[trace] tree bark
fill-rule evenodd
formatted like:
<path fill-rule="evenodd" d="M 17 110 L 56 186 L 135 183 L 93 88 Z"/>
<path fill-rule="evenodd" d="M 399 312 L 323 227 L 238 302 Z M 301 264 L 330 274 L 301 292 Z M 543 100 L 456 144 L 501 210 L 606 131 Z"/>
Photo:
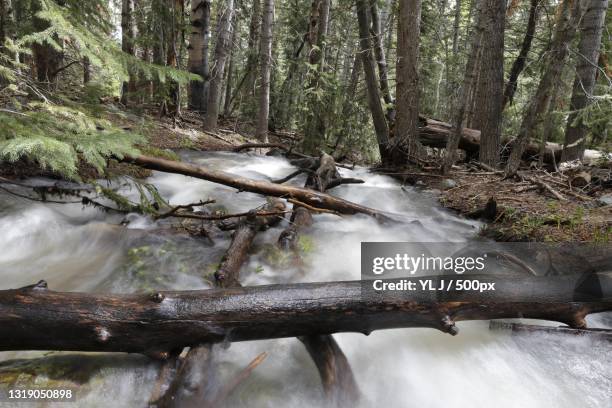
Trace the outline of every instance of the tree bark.
<path fill-rule="evenodd" d="M 211 383 L 210 378 L 214 373 L 211 361 L 214 350 L 211 344 L 198 344 L 191 348 L 184 359 L 167 391 L 162 398 L 159 405 L 163 407 L 189 407 L 208 406 L 203 402 L 210 401 Z M 283 218 L 276 216 L 258 216 L 258 209 L 252 209 L 246 217 L 242 217 L 238 222 L 233 234 L 231 242 L 215 274 L 215 287 L 220 288 L 240 287 L 240 270 L 247 258 L 253 241 L 258 232 L 278 223 Z M 267 212 L 283 211 L 285 207 L 284 203 L 277 199 L 270 199 L 262 211 Z M 193 377 L 200 379 L 194 383 Z"/>
<path fill-rule="evenodd" d="M 234 0 L 226 0 L 218 25 L 217 40 L 215 47 L 215 64 L 212 70 L 205 116 L 204 117 L 204 130 L 216 131 L 218 124 L 218 119 L 220 107 L 220 98 L 225 69 L 225 64 L 229 53 L 232 24 L 234 13 Z"/>
<path fill-rule="evenodd" d="M 132 0 L 122 0 L 121 19 L 121 27 L 122 33 L 121 40 L 121 45 L 122 51 L 130 55 L 134 55 L 134 39 L 135 35 L 134 30 L 134 24 L 132 15 L 133 7 Z M 126 106 L 128 105 L 129 101 L 130 83 L 133 82 L 132 75 L 129 68 L 128 69 L 129 81 L 122 81 L 121 103 Z"/>
<path fill-rule="evenodd" d="M 418 140 L 419 105 L 419 73 L 418 69 L 419 59 L 419 45 L 421 10 L 421 0 L 416 0 L 410 1 L 400 1 L 398 19 L 398 43 L 397 57 L 398 55 L 396 94 L 397 121 L 395 128 L 393 147 L 393 161 L 400 163 L 404 160 L 413 161 L 411 157 L 418 157 L 420 153 L 420 144 Z"/>
<path fill-rule="evenodd" d="M 56 75 L 60 66 L 62 65 L 63 57 L 63 51 L 59 51 L 54 48 L 45 42 L 40 44 L 36 43 L 32 44 L 33 57 L 36 70 L 36 78 L 38 82 L 53 85 L 56 79 Z M 31 12 L 34 16 L 32 21 L 35 31 L 40 32 L 46 30 L 49 26 L 48 22 L 35 16 L 41 9 L 41 5 L 39 1 L 33 1 L 31 4 Z M 54 39 L 63 47 L 63 40 L 54 35 Z M 21 20 L 15 18 L 16 23 Z"/>
<path fill-rule="evenodd" d="M 332 210 L 342 214 L 355 214 L 359 213 L 369 215 L 382 220 L 389 218 L 379 211 L 336 197 L 316 191 L 304 188 L 282 185 L 259 180 L 254 180 L 207 168 L 190 164 L 141 155 L 139 156 L 124 156 L 121 161 L 134 164 L 148 169 L 186 175 L 233 187 L 241 191 L 247 191 L 280 198 L 293 199 L 316 208 Z"/>
<path fill-rule="evenodd" d="M 264 0 L 264 4 L 262 18 L 262 36 L 260 44 L 261 70 L 261 82 L 259 100 L 259 106 L 258 119 L 256 133 L 256 137 L 264 143 L 268 143 L 268 120 L 270 104 L 270 74 L 272 62 L 272 41 L 274 18 L 274 0 Z"/>
<path fill-rule="evenodd" d="M 575 35 L 577 26 L 583 15 L 582 1 L 565 0 L 560 4 L 561 10 L 560 15 L 550 49 L 544 72 L 537 89 L 530 102 L 522 121 L 521 126 L 506 166 L 506 175 L 510 176 L 515 174 L 519 167 L 524 148 L 535 130 L 539 127 L 543 115 L 548 109 L 553 87 L 558 86 L 568 53 L 568 45 Z"/>
<path fill-rule="evenodd" d="M 344 406 L 355 403 L 359 398 L 359 391 L 350 365 L 346 357 L 334 338 L 330 335 L 313 335 L 300 338 L 318 369 L 325 394 L 333 406 Z M 305 188 L 309 188 L 324 192 L 335 180 L 342 179 L 336 168 L 333 157 L 324 153 L 317 162 L 315 171 L 309 175 L 305 184 Z M 306 208 L 294 205 L 290 225 L 280 235 L 278 241 L 279 246 L 285 250 L 295 250 L 297 246 L 298 235 L 302 229 L 312 224 L 312 215 Z"/>
<path fill-rule="evenodd" d="M 253 8 L 249 28 L 247 65 L 246 63 L 244 78 L 245 89 L 247 94 L 254 95 L 255 93 L 255 83 L 257 67 L 259 59 L 260 46 L 259 46 L 262 16 L 262 0 L 253 0 Z M 235 92 L 239 92 L 237 88 Z"/>
<path fill-rule="evenodd" d="M 374 53 L 378 67 L 378 71 L 381 94 L 386 105 L 386 117 L 390 128 L 395 120 L 395 114 L 396 112 L 393 99 L 392 99 L 388 82 L 388 71 L 383 40 L 383 31 L 381 17 L 379 12 L 377 0 L 370 0 L 370 8 L 372 20 L 371 32 L 374 45 Z"/>
<path fill-rule="evenodd" d="M 190 109 L 205 113 L 208 98 L 209 76 L 209 60 L 208 56 L 210 36 L 210 24 L 211 0 L 192 0 L 191 11 L 191 27 L 190 42 L 188 50 L 188 68 L 190 72 L 199 75 L 203 81 L 190 81 L 189 105 Z"/>
<path fill-rule="evenodd" d="M 474 0 L 475 4 L 476 22 L 472 35 L 469 54 L 466 64 L 463 83 L 456 104 L 454 119 L 454 132 L 448 139 L 446 150 L 446 155 L 442 169 L 442 174 L 447 174 L 455 163 L 457 159 L 457 149 L 459 145 L 463 131 L 463 123 L 467 104 L 474 82 L 475 70 L 475 66 L 480 47 L 482 37 L 484 30 L 482 14 L 482 10 L 485 0 Z"/>
<path fill-rule="evenodd" d="M 176 292 L 172 291 L 129 295 L 50 292 L 43 281 L 22 289 L 0 290 L 0 350 L 41 350 L 142 353 L 160 359 L 167 358 L 172 351 L 205 343 L 230 342 L 345 332 L 359 332 L 367 334 L 374 330 L 408 327 L 426 327 L 457 334 L 456 321 L 522 317 L 559 321 L 575 328 L 587 327 L 584 319 L 587 314 L 612 310 L 611 293 L 601 293 L 602 288 L 610 286 L 609 275 L 595 273 L 590 276 L 601 285 L 591 292 L 577 294 L 575 277 L 496 277 L 496 295 L 469 292 L 457 293 L 451 302 L 395 292 L 382 294 L 363 289 L 362 281 L 294 284 Z M 436 285 L 445 277 L 431 277 Z M 521 301 L 515 301 L 514 294 L 521 294 Z"/>
<path fill-rule="evenodd" d="M 585 140 L 588 130 L 584 123 L 578 118 L 579 111 L 590 105 L 593 91 L 595 86 L 597 69 L 602 35 L 608 4 L 608 0 L 592 0 L 580 24 L 581 37 L 579 43 L 575 77 L 570 105 L 570 113 L 568 117 L 565 135 L 565 145 L 561 161 L 568 161 L 582 158 L 585 150 Z"/>
<path fill-rule="evenodd" d="M 308 42 L 310 47 L 309 54 L 309 62 L 307 87 L 309 90 L 307 101 L 308 111 L 304 130 L 303 149 L 306 153 L 313 154 L 324 144 L 326 133 L 326 124 L 325 117 L 326 113 L 324 96 L 319 96 L 321 92 L 317 92 L 322 86 L 321 76 L 325 70 L 325 49 L 329 23 L 330 5 L 330 0 L 313 0 L 308 38 Z"/>
<path fill-rule="evenodd" d="M 538 11 L 540 0 L 531 0 L 529 15 L 526 32 L 521 47 L 519 54 L 514 62 L 512 66 L 507 84 L 504 92 L 503 105 L 504 109 L 508 103 L 512 104 L 514 94 L 517 88 L 518 79 L 525 66 L 526 60 L 531 47 L 532 41 L 534 37 L 538 15 Z"/>
<path fill-rule="evenodd" d="M 458 52 L 458 42 L 459 32 L 461 17 L 461 0 L 456 0 L 455 4 L 453 30 L 453 38 L 452 47 L 453 55 L 456 56 Z"/>
<path fill-rule="evenodd" d="M 370 20 L 368 13 L 369 5 L 367 0 L 356 0 L 362 63 L 365 75 L 365 79 L 367 88 L 368 104 L 372 115 L 372 119 L 375 130 L 380 153 L 383 160 L 387 155 L 389 140 L 389 128 L 381 102 L 381 96 L 380 89 L 377 83 L 375 61 L 369 32 Z"/>
<path fill-rule="evenodd" d="M 477 128 L 481 130 L 481 144 L 479 152 L 479 161 L 492 167 L 498 167 L 500 156 L 500 144 L 502 125 L 504 74 L 504 38 L 506 7 L 504 1 L 494 0 L 486 0 L 483 9 L 483 15 L 485 31 L 482 38 L 482 55 L 478 85 L 475 102 Z"/>
<path fill-rule="evenodd" d="M 344 92 L 344 98 L 342 110 L 341 123 L 334 147 L 334 152 L 342 144 L 346 136 L 352 132 L 352 123 L 350 119 L 354 111 L 355 102 L 354 97 L 357 91 L 357 87 L 362 69 L 361 70 L 362 59 L 359 53 L 355 53 L 352 66 L 350 80 Z"/>

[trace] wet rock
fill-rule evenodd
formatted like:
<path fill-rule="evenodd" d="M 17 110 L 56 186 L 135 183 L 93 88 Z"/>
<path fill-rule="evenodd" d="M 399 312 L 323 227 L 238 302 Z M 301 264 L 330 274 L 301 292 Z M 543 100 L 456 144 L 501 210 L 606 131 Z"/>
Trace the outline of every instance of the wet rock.
<path fill-rule="evenodd" d="M 452 179 L 443 179 L 441 183 L 441 187 L 443 190 L 447 190 L 453 188 L 457 186 L 457 183 Z"/>

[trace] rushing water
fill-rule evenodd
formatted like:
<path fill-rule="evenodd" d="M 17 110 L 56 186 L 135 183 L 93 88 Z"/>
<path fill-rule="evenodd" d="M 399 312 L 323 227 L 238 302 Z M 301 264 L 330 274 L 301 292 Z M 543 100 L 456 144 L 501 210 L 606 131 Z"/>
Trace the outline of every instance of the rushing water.
<path fill-rule="evenodd" d="M 612 407 L 612 349 L 610 344 L 583 338 L 563 338 L 539 334 L 512 336 L 502 331 L 490 331 L 486 322 L 459 322 L 460 335 L 453 337 L 431 329 L 406 329 L 379 331 L 370 335 L 342 334 L 334 335 L 350 361 L 363 395 L 362 406 L 410 407 Z M 132 213 L 127 228 L 120 226 L 123 216 L 109 215 L 82 205 L 38 203 L 2 193 L 0 200 L 0 289 L 20 287 L 45 279 L 53 290 L 132 292 L 153 289 L 200 289 L 209 287 L 210 274 L 229 244 L 229 236 L 215 236 L 213 245 L 207 239 L 157 233 L 155 222 Z M 358 279 L 360 274 L 359 254 L 361 241 L 463 241 L 476 238 L 480 224 L 459 218 L 440 208 L 430 194 L 400 185 L 392 179 L 359 169 L 352 171 L 341 169 L 343 175 L 365 179 L 365 184 L 337 187 L 333 193 L 353 201 L 421 222 L 382 226 L 366 216 L 339 217 L 319 214 L 301 245 L 306 249 L 302 265 L 288 267 L 272 262 L 273 246 L 284 223 L 257 236 L 253 254 L 242 270 L 241 281 L 246 285 L 277 283 Z M 69 386 L 77 389 L 77 406 L 146 406 L 160 365 L 143 357 L 115 354 L 39 352 L 0 352 L 0 387 L 8 381 L 17 385 Z M 217 348 L 220 382 L 232 377 L 260 352 L 268 352 L 268 357 L 227 401 L 228 406 L 261 407 L 308 407 L 324 405 L 317 370 L 298 339 L 236 343 Z M 184 204 L 214 197 L 217 207 L 233 212 L 248 210 L 265 202 L 261 196 L 178 175 L 156 173 L 149 179 L 172 204 Z M 294 168 L 283 158 L 238 155 L 227 153 L 185 153 L 186 160 L 256 179 L 282 178 Z M 305 180 L 298 178 L 291 182 L 300 185 Z M 136 192 L 123 188 L 128 195 Z M 603 324 L 600 316 L 594 323 Z"/>

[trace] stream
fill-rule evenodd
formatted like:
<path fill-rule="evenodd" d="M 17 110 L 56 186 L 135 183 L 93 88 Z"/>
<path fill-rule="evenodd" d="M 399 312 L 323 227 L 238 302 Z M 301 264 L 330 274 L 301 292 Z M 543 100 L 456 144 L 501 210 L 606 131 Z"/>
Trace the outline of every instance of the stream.
<path fill-rule="evenodd" d="M 370 336 L 350 333 L 334 335 L 350 362 L 363 395 L 361 406 L 408 407 L 597 407 L 612 408 L 612 345 L 587 338 L 559 337 L 548 334 L 511 335 L 503 331 L 489 331 L 488 322 L 460 322 L 457 337 L 431 329 L 399 329 L 373 332 Z M 0 192 L 0 289 L 17 288 L 45 279 L 51 290 L 124 293 L 157 289 L 208 289 L 211 276 L 230 242 L 228 234 L 214 236 L 214 245 L 205 238 L 173 234 L 159 234 L 156 223 L 143 216 L 110 214 L 78 203 L 62 204 L 35 202 Z M 460 218 L 440 207 L 433 193 L 401 186 L 396 180 L 358 168 L 353 170 L 339 169 L 344 176 L 365 179 L 365 184 L 337 186 L 333 194 L 370 207 L 402 215 L 421 223 L 381 225 L 367 216 L 338 217 L 330 214 L 316 215 L 314 224 L 299 242 L 304 254 L 301 266 L 286 266 L 274 245 L 286 222 L 257 235 L 252 255 L 242 269 L 241 281 L 244 285 L 360 279 L 360 242 L 369 241 L 457 242 L 477 239 L 481 223 Z M 139 355 L 55 352 L 1 352 L 0 357 L 0 385 L 76 388 L 76 407 L 146 407 L 160 364 Z M 226 404 L 231 407 L 309 407 L 325 405 L 317 369 L 301 343 L 294 338 L 276 340 L 241 342 L 216 347 L 220 384 L 231 378 L 261 352 L 269 355 L 233 393 Z M 240 213 L 265 203 L 263 197 L 185 176 L 156 172 L 148 179 L 173 206 L 213 198 L 217 203 L 207 207 Z M 183 159 L 254 179 L 280 178 L 295 170 L 285 158 L 227 153 L 182 152 Z M 588 321 L 602 328 L 607 321 L 595 315 Z M 123 191 L 137 200 L 137 192 L 124 186 Z M 297 177 L 289 183 L 303 185 L 304 177 Z M 119 226 L 123 219 L 129 220 L 127 227 Z"/>

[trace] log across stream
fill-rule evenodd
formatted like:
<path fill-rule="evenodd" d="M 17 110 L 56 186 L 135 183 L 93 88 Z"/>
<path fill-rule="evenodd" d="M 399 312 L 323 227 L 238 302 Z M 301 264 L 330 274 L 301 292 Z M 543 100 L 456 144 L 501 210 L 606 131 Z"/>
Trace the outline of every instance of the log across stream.
<path fill-rule="evenodd" d="M 404 406 L 408 400 L 415 406 L 425 406 L 434 392 L 440 405 L 467 407 L 481 406 L 520 407 L 598 407 L 608 399 L 612 384 L 612 344 L 583 337 L 560 338 L 548 333 L 510 333 L 489 330 L 487 322 L 457 322 L 460 332 L 456 337 L 430 328 L 378 330 L 367 336 L 360 333 L 341 333 L 334 336 L 349 360 L 363 396 L 362 405 Z M 149 293 L 159 290 L 205 290 L 229 243 L 229 235 L 213 235 L 214 245 L 202 238 L 146 233 L 156 225 L 142 216 L 130 215 L 128 228 L 116 227 L 123 217 L 82 208 L 80 204 L 59 205 L 36 203 L 4 195 L 0 197 L 0 289 L 17 288 L 45 279 L 52 291 L 108 293 Z M 401 225 L 381 224 L 367 215 L 340 217 L 329 214 L 314 215 L 316 220 L 297 243 L 303 254 L 303 264 L 288 266 L 273 246 L 285 223 L 257 235 L 252 254 L 240 273 L 243 286 L 358 280 L 360 241 L 461 241 L 475 238 L 480 224 L 458 218 L 436 206 L 434 197 L 410 188 L 402 189 L 392 178 L 368 173 L 365 169 L 340 170 L 343 176 L 365 179 L 364 184 L 335 187 L 333 194 L 365 206 L 420 220 L 420 224 Z M 119 399 L 144 406 L 154 385 L 159 363 L 145 358 L 123 355 L 56 353 L 7 351 L 0 353 L 0 386 L 18 378 L 22 385 L 32 381 L 31 372 L 45 373 L 37 378 L 42 384 L 64 384 L 80 391 L 76 406 L 87 406 L 94 402 L 110 406 Z M 308 407 L 321 405 L 323 396 L 317 369 L 301 343 L 295 338 L 236 342 L 216 351 L 220 383 L 232 378 L 262 351 L 269 354 L 229 399 L 230 406 L 279 406 Z M 265 202 L 262 196 L 179 175 L 155 173 L 150 179 L 174 205 L 212 198 L 217 200 L 216 206 L 231 212 L 247 211 Z M 245 177 L 266 180 L 282 178 L 295 170 L 285 159 L 230 153 L 199 154 L 186 152 L 185 157 L 195 163 Z M 592 326 L 610 327 L 611 317 L 596 314 L 586 318 Z M 302 187 L 305 177 L 298 177 L 288 184 Z"/>

